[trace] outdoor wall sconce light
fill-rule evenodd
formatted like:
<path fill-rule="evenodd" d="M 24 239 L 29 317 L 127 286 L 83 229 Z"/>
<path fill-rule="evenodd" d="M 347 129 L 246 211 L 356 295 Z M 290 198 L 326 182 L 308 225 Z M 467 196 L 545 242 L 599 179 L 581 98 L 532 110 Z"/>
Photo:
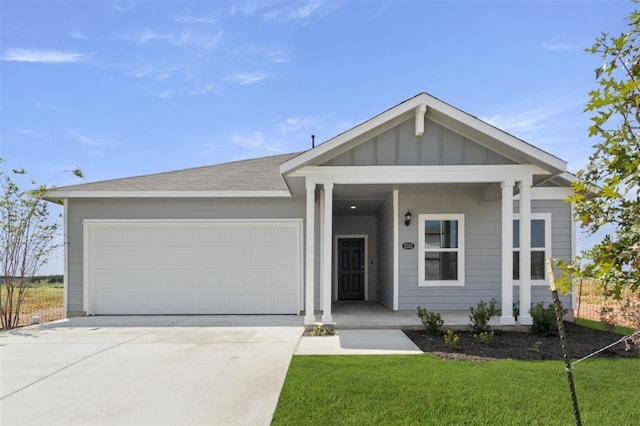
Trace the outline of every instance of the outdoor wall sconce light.
<path fill-rule="evenodd" d="M 408 210 L 404 216 L 405 218 L 404 224 L 408 227 L 410 225 L 412 216 L 409 210 Z"/>

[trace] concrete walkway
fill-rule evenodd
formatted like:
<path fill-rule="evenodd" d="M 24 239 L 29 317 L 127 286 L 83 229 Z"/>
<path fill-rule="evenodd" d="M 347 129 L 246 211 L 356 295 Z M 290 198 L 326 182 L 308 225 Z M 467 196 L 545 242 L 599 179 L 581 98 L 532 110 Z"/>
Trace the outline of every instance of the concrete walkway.
<path fill-rule="evenodd" d="M 400 330 L 394 329 L 361 329 L 359 330 L 337 330 L 335 336 L 303 336 L 300 341 L 295 351 L 295 355 L 386 355 L 409 354 L 422 354 L 421 350 Z"/>

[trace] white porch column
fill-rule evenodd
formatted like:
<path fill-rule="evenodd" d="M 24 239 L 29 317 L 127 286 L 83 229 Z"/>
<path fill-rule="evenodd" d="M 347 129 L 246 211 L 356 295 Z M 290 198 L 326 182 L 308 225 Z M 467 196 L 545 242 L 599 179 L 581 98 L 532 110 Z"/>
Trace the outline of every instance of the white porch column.
<path fill-rule="evenodd" d="M 519 323 L 525 325 L 532 325 L 532 319 L 529 312 L 531 305 L 531 182 L 524 181 L 519 183 L 520 197 L 519 207 L 520 211 L 519 231 L 520 237 L 520 262 L 519 266 L 520 272 L 520 286 L 519 290 L 520 312 L 518 319 Z"/>
<path fill-rule="evenodd" d="M 314 271 L 315 255 L 314 251 L 315 205 L 315 190 L 316 186 L 315 182 L 310 182 L 307 178 L 306 183 L 306 218 L 305 241 L 305 310 L 304 325 L 315 325 L 314 299 Z"/>
<path fill-rule="evenodd" d="M 505 325 L 511 325 L 515 324 L 515 320 L 513 316 L 513 191 L 514 181 L 504 181 L 501 183 L 502 193 L 502 247 L 501 251 L 502 255 L 502 299 L 500 324 Z"/>
<path fill-rule="evenodd" d="M 322 255 L 323 263 L 321 264 L 322 276 L 321 287 L 322 285 L 322 311 L 323 309 L 322 321 L 323 325 L 333 325 L 331 310 L 331 272 L 332 258 L 331 254 L 332 250 L 332 202 L 333 182 L 324 184 L 324 204 L 322 224 Z"/>
<path fill-rule="evenodd" d="M 325 272 L 323 266 L 325 262 L 324 253 L 324 232 L 323 232 L 325 220 L 324 208 L 325 192 L 322 186 L 319 189 L 319 198 L 318 200 L 320 216 L 318 219 L 320 228 L 318 239 L 319 237 L 319 244 L 320 248 L 319 255 L 319 265 L 321 265 L 319 269 L 319 297 L 320 303 L 322 303 L 324 291 L 324 284 L 323 286 Z"/>

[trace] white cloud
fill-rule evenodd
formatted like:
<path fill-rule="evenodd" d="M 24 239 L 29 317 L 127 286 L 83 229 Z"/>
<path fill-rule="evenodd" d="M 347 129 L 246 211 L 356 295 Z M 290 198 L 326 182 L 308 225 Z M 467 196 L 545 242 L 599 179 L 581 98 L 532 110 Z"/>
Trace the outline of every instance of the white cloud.
<path fill-rule="evenodd" d="M 248 15 L 252 15 L 265 6 L 264 4 L 254 3 L 244 3 L 239 5 L 233 4 L 228 14 L 229 16 L 233 16 L 237 14 Z"/>
<path fill-rule="evenodd" d="M 574 50 L 578 48 L 574 45 L 570 43 L 562 42 L 544 42 L 543 44 L 543 48 L 544 50 L 555 51 L 565 51 Z"/>
<path fill-rule="evenodd" d="M 236 134 L 232 135 L 232 142 L 237 145 L 245 148 L 256 149 L 264 147 L 265 143 L 264 136 L 261 132 L 257 131 L 253 133 L 248 135 Z"/>
<path fill-rule="evenodd" d="M 302 5 L 296 4 L 293 7 L 288 5 L 268 11 L 262 14 L 264 19 L 269 20 L 275 19 L 286 20 L 306 19 L 319 12 L 324 9 L 323 14 L 329 13 L 331 10 L 336 8 L 337 3 L 332 4 L 329 8 L 322 7 L 326 5 L 322 1 L 314 0 Z"/>
<path fill-rule="evenodd" d="M 287 133 L 304 129 L 309 128 L 311 124 L 311 120 L 308 118 L 299 118 L 291 117 L 286 119 L 284 123 L 278 125 L 279 130 L 283 132 L 283 133 Z"/>
<path fill-rule="evenodd" d="M 281 50 L 273 50 L 275 51 L 270 51 L 266 53 L 266 56 L 270 59 L 275 63 L 285 63 L 289 62 L 288 56 L 290 55 L 286 52 Z"/>
<path fill-rule="evenodd" d="M 92 57 L 92 54 L 69 51 L 49 51 L 18 48 L 4 50 L 2 60 L 7 61 L 41 63 L 69 63 L 84 62 L 88 60 Z"/>
<path fill-rule="evenodd" d="M 85 40 L 89 38 L 86 35 L 80 31 L 76 30 L 72 30 L 67 32 L 67 34 L 71 37 L 75 39 L 81 40 Z"/>
<path fill-rule="evenodd" d="M 157 93 L 157 97 L 161 98 L 162 99 L 170 99 L 176 95 L 176 92 L 172 89 L 164 89 Z"/>
<path fill-rule="evenodd" d="M 39 132 L 35 130 L 22 128 L 17 128 L 16 130 L 19 134 L 32 138 L 39 138 L 46 137 L 47 135 L 43 133 Z"/>
<path fill-rule="evenodd" d="M 34 109 L 40 111 L 56 111 L 60 110 L 60 106 L 53 104 L 47 104 L 39 102 L 36 102 L 33 106 Z"/>
<path fill-rule="evenodd" d="M 221 30 L 214 34 L 205 34 L 193 31 L 185 31 L 177 33 L 158 33 L 151 30 L 144 30 L 144 31 L 134 34 L 123 35 L 122 37 L 140 44 L 145 44 L 152 41 L 159 40 L 168 42 L 173 45 L 178 46 L 192 45 L 203 48 L 212 48 L 218 45 L 222 39 L 224 33 Z"/>
<path fill-rule="evenodd" d="M 170 77 L 177 70 L 177 66 L 159 67 L 155 67 L 151 65 L 147 65 L 125 74 L 133 76 L 137 78 L 141 78 L 150 77 L 158 81 L 164 80 Z"/>
<path fill-rule="evenodd" d="M 279 153 L 284 152 L 282 148 L 275 145 L 275 144 L 266 142 L 264 134 L 259 131 L 257 131 L 250 134 L 245 135 L 241 134 L 234 134 L 231 139 L 233 143 L 241 147 L 246 148 L 253 150 L 260 150 Z"/>
<path fill-rule="evenodd" d="M 136 7 L 132 4 L 134 3 L 127 3 L 123 4 L 114 4 L 112 7 L 114 11 L 119 12 L 126 12 L 135 8 Z"/>
<path fill-rule="evenodd" d="M 204 84 L 200 85 L 188 92 L 188 94 L 194 96 L 201 95 L 215 91 L 217 88 L 215 85 L 211 84 Z"/>
<path fill-rule="evenodd" d="M 189 15 L 191 14 L 185 15 L 180 15 L 174 16 L 174 21 L 182 23 L 191 23 L 206 24 L 210 25 L 218 22 L 218 16 L 212 13 L 210 16 L 196 17 Z"/>
<path fill-rule="evenodd" d="M 68 135 L 83 145 L 93 147 L 108 147 L 120 145 L 120 143 L 109 138 L 104 137 L 100 137 L 90 136 L 85 133 L 82 133 L 76 130 L 72 130 L 68 132 Z"/>
<path fill-rule="evenodd" d="M 302 19 L 307 18 L 312 15 L 315 11 L 319 9 L 322 3 L 318 1 L 314 1 L 302 6 L 301 6 L 294 10 L 290 12 L 287 16 L 288 19 Z"/>
<path fill-rule="evenodd" d="M 236 73 L 229 76 L 224 79 L 227 81 L 231 81 L 241 85 L 251 85 L 259 83 L 268 78 L 269 78 L 269 74 L 265 72 L 255 72 L 253 73 Z"/>

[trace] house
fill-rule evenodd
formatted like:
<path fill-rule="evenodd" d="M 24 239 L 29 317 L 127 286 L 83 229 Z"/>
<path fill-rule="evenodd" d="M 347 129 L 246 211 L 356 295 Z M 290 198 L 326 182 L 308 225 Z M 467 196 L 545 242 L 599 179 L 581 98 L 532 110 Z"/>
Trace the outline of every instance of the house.
<path fill-rule="evenodd" d="M 551 302 L 543 260 L 549 257 L 571 259 L 576 246 L 571 206 L 563 201 L 571 194 L 572 175 L 566 172 L 566 162 L 423 92 L 305 152 L 261 158 L 157 174 L 96 182 L 50 189 L 48 199 L 64 201 L 65 241 L 65 304 L 68 315 L 149 314 L 303 314 L 305 324 L 332 323 L 332 302 L 343 300 L 378 302 L 392 310 L 415 310 L 418 305 L 437 311 L 467 310 L 482 300 L 498 299 L 502 324 L 515 324 L 514 306 L 521 306 L 518 323 L 531 324 L 527 307 L 540 301 Z M 572 308 L 572 296 L 563 296 L 564 307 Z"/>

